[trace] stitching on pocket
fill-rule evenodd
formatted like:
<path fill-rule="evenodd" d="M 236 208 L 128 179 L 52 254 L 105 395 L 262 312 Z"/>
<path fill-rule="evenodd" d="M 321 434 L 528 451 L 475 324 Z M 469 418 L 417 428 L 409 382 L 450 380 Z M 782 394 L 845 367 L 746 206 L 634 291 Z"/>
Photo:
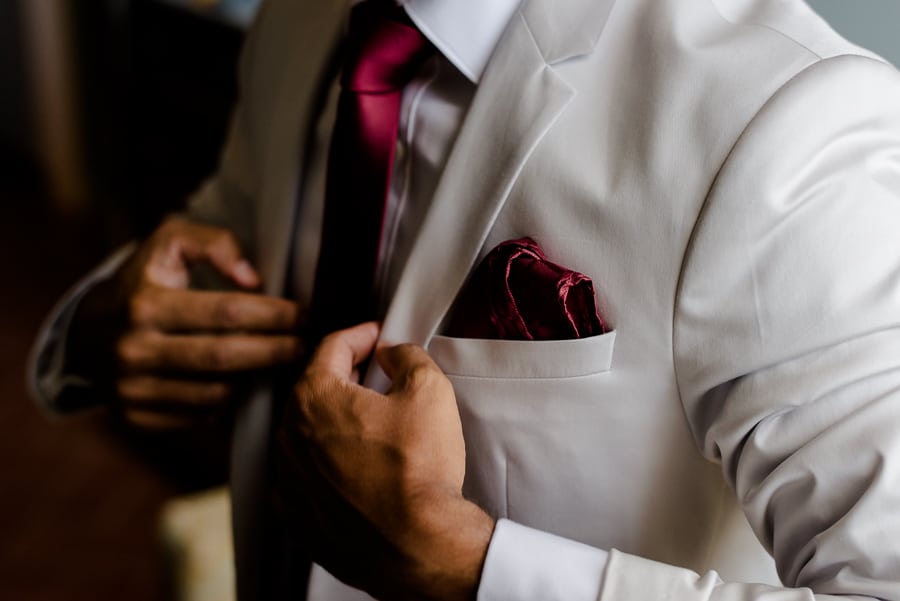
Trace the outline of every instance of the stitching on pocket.
<path fill-rule="evenodd" d="M 464 339 L 435 336 L 429 345 L 429 351 L 448 376 L 469 379 L 518 380 L 554 380 L 587 377 L 608 371 L 612 364 L 616 331 L 612 331 L 602 335 L 584 339 L 556 341 L 511 341 Z"/>

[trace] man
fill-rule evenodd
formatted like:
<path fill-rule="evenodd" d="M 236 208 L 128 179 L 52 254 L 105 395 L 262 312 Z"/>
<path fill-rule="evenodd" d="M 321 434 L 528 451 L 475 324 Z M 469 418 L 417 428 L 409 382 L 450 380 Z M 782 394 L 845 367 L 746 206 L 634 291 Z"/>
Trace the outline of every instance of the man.
<path fill-rule="evenodd" d="M 897 514 L 900 330 L 900 203 L 900 78 L 890 66 L 839 38 L 799 0 L 774 4 L 761 0 L 528 0 L 523 3 L 410 0 L 404 8 L 440 52 L 403 90 L 398 161 L 391 177 L 398 236 L 379 266 L 384 319 L 326 337 L 297 385 L 279 438 L 283 498 L 290 537 L 339 578 L 384 597 L 511 599 L 827 599 L 831 595 L 900 600 L 900 519 Z M 170 420 L 172 404 L 222 399 L 228 378 L 209 384 L 208 372 L 244 371 L 291 360 L 300 351 L 291 331 L 313 298 L 311 265 L 324 186 L 324 160 L 335 93 L 322 100 L 346 13 L 340 2 L 274 0 L 265 7 L 245 50 L 242 98 L 219 172 L 192 201 L 189 220 L 166 223 L 110 285 L 130 297 L 131 327 L 116 338 L 124 371 L 118 389 L 139 420 Z M 551 262 L 592 278 L 607 333 L 579 339 L 534 341 L 454 337 L 449 313 L 477 265 L 500 244 L 525 237 L 535 240 Z M 234 442 L 235 530 L 241 593 L 252 597 L 264 545 L 251 528 L 262 507 L 272 407 L 264 390 L 240 406 Z M 297 304 L 236 294 L 205 296 L 209 307 L 195 312 L 198 292 L 185 292 L 187 263 L 207 260 L 238 285 L 277 296 L 290 284 Z M 309 599 L 350 599 L 356 596 L 317 566 L 310 577 Z M 73 333 L 90 331 L 89 308 L 102 305 L 97 289 L 73 322 Z M 378 344 L 363 387 L 353 380 Z"/>

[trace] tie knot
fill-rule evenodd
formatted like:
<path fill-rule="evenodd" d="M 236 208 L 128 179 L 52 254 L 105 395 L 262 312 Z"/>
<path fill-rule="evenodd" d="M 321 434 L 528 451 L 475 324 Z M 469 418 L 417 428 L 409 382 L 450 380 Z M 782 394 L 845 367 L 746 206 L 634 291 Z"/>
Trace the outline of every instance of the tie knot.
<path fill-rule="evenodd" d="M 351 12 L 348 35 L 347 51 L 342 79 L 343 89 L 365 93 L 379 93 L 397 91 L 409 83 L 423 63 L 432 54 L 432 46 L 407 17 L 405 11 L 390 0 L 368 0 L 355 6 Z"/>

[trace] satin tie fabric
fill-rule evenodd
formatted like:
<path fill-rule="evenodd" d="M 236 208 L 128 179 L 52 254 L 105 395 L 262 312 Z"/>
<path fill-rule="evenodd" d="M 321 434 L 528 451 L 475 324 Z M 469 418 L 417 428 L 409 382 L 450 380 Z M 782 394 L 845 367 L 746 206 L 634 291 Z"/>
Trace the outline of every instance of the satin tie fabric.
<path fill-rule="evenodd" d="M 338 108 L 329 155 L 322 243 L 317 267 L 309 327 L 314 343 L 329 332 L 376 318 L 375 277 L 385 213 L 385 206 L 396 145 L 403 88 L 410 82 L 433 51 L 433 47 L 408 19 L 404 10 L 390 0 L 369 0 L 355 6 L 351 12 Z"/>

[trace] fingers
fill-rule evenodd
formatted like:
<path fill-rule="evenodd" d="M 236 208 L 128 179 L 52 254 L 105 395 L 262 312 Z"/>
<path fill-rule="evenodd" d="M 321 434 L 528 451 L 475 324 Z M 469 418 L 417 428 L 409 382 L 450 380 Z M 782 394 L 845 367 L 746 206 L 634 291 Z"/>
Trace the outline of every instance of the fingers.
<path fill-rule="evenodd" d="M 353 380 L 354 368 L 370 356 L 374 349 L 380 330 L 377 322 L 367 322 L 351 328 L 336 332 L 326 337 L 320 344 L 307 367 L 307 373 L 322 372 L 332 374 L 347 380 Z"/>
<path fill-rule="evenodd" d="M 244 258 L 236 238 L 230 231 L 223 228 L 195 223 L 177 218 L 168 221 L 156 232 L 149 242 L 150 246 L 150 255 L 145 270 L 145 274 L 151 282 L 168 287 L 186 287 L 187 279 L 187 264 L 191 262 L 207 261 L 243 288 L 256 288 L 260 283 L 259 276 L 250 264 Z"/>
<path fill-rule="evenodd" d="M 133 426 L 142 430 L 159 432 L 177 430 L 184 430 L 195 427 L 200 422 L 204 422 L 209 421 L 209 418 L 199 419 L 195 416 L 172 413 L 159 412 L 150 410 L 138 410 L 126 409 L 123 413 L 124 419 Z"/>
<path fill-rule="evenodd" d="M 411 344 L 400 345 L 380 348 L 376 351 L 376 358 L 387 376 L 392 380 L 392 392 L 403 390 L 417 390 L 432 383 L 437 377 L 444 378 L 443 373 L 426 351 L 422 347 Z"/>
<path fill-rule="evenodd" d="M 129 422 L 146 429 L 170 429 L 194 425 L 207 420 L 229 404 L 235 377 L 245 372 L 267 369 L 297 361 L 302 353 L 298 335 L 302 318 L 296 302 L 249 293 L 188 291 L 190 263 L 207 262 L 244 289 L 256 289 L 260 284 L 260 277 L 244 257 L 236 237 L 226 229 L 173 218 L 160 226 L 117 275 L 108 295 L 110 301 L 101 314 L 109 316 L 107 329 L 93 327 L 92 332 L 105 332 L 101 353 L 108 378 L 103 378 L 104 388 L 116 393 L 118 407 Z M 228 383 L 192 380 L 195 376 L 209 377 L 210 373 L 223 380 L 228 375 Z"/>
<path fill-rule="evenodd" d="M 121 411 L 125 420 L 139 429 L 153 431 L 166 431 L 186 429 L 209 422 L 222 414 L 224 409 L 228 406 L 232 392 L 231 387 L 223 382 L 210 382 L 168 379 L 151 376 L 133 376 L 120 379 L 116 386 Z"/>
<path fill-rule="evenodd" d="M 358 385 L 359 373 L 356 367 L 370 356 L 375 346 L 380 329 L 377 322 L 368 322 L 332 334 L 323 339 L 307 365 L 304 375 L 297 383 L 294 390 L 296 402 L 291 405 L 300 432 L 305 436 L 315 435 L 318 429 L 316 424 L 330 423 L 333 417 L 330 413 L 339 405 L 352 404 L 357 394 L 364 389 Z"/>
<path fill-rule="evenodd" d="M 131 299 L 129 310 L 131 324 L 138 328 L 152 328 L 170 332 L 183 331 L 246 331 L 269 332 L 297 332 L 300 327 L 300 312 L 297 303 L 284 299 L 249 293 L 200 291 L 154 287 L 148 287 Z"/>
<path fill-rule="evenodd" d="M 117 356 L 120 366 L 126 373 L 145 372 L 220 373 L 239 372 L 270 368 L 291 363 L 298 360 L 302 352 L 302 346 L 298 337 L 282 335 L 245 335 L 241 334 L 217 336 L 213 335 L 167 335 L 152 331 L 139 331 L 126 334 L 118 343 Z"/>
<path fill-rule="evenodd" d="M 171 379 L 147 375 L 125 376 L 117 382 L 117 393 L 122 402 L 136 409 L 146 410 L 155 407 L 171 407 L 193 409 L 205 409 L 218 407 L 227 403 L 232 395 L 231 387 L 223 382 L 211 382 Z"/>

